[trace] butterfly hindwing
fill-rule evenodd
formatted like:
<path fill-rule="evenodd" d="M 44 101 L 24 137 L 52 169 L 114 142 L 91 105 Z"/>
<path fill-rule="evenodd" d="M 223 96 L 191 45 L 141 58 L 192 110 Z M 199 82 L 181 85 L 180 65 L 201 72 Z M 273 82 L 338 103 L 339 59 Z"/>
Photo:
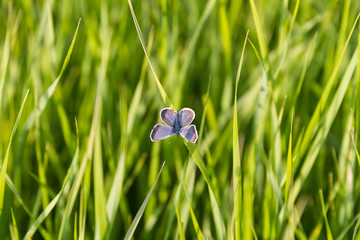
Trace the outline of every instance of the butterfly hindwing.
<path fill-rule="evenodd" d="M 197 131 L 195 125 L 189 125 L 191 126 L 186 126 L 181 128 L 180 131 L 180 135 L 184 138 L 190 142 L 195 143 L 198 137 Z"/>

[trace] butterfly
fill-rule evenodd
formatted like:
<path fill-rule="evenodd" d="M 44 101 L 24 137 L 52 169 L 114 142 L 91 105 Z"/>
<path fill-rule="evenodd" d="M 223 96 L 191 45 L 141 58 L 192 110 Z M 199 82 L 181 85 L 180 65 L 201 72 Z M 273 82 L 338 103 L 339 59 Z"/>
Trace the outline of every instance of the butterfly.
<path fill-rule="evenodd" d="M 195 143 L 198 138 L 197 130 L 195 125 L 189 125 L 195 117 L 195 113 L 192 109 L 188 108 L 184 108 L 180 110 L 174 111 L 170 108 L 163 108 L 160 112 L 160 116 L 161 120 L 166 124 L 164 125 L 160 124 L 156 124 L 150 133 L 150 137 L 151 141 L 158 141 L 170 137 L 175 134 L 180 135 L 184 138 L 190 142 Z"/>

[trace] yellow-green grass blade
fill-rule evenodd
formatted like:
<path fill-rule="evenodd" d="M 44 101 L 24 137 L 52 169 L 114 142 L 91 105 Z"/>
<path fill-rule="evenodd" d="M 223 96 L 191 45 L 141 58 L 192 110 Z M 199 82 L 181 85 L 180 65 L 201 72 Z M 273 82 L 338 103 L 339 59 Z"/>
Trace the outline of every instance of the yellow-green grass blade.
<path fill-rule="evenodd" d="M 338 72 L 340 68 L 341 63 L 346 51 L 352 35 L 354 31 L 356 25 L 360 16 L 360 14 L 358 14 L 342 51 L 337 61 L 335 68 L 334 68 L 322 94 L 320 101 L 318 103 L 309 123 L 308 124 L 304 135 L 303 142 L 300 147 L 299 152 L 300 157 L 304 155 L 307 150 L 308 146 L 314 141 L 311 139 L 314 134 L 317 127 L 323 114 L 324 109 L 328 103 L 328 99 L 330 92 L 333 88 L 333 87 L 336 82 Z M 298 164 L 293 167 L 297 171 Z"/>
<path fill-rule="evenodd" d="M 242 50 L 235 82 L 234 106 L 233 119 L 233 142 L 232 140 L 233 148 L 233 187 L 235 215 L 234 214 L 235 226 L 235 239 L 241 239 L 241 214 L 242 202 L 241 169 L 241 162 L 239 140 L 238 131 L 237 108 L 237 94 L 240 77 L 244 56 L 245 49 L 248 37 L 249 31 L 247 31 Z"/>
<path fill-rule="evenodd" d="M 145 210 L 147 204 L 155 186 L 159 178 L 165 164 L 165 162 L 164 162 L 161 167 L 157 177 L 154 183 L 151 188 L 142 204 L 139 209 L 130 226 L 124 238 L 126 240 L 128 240 L 132 238 L 134 233 L 141 218 Z"/>
<path fill-rule="evenodd" d="M 145 56 L 142 65 L 141 71 L 138 83 L 134 93 L 134 95 L 131 102 L 129 107 L 129 111 L 127 127 L 127 134 L 129 135 L 134 125 L 138 106 L 139 107 L 143 92 L 143 88 L 146 75 L 147 71 L 147 66 L 148 66 L 146 57 Z M 149 51 L 149 55 L 151 54 L 154 37 L 154 28 L 151 28 L 147 45 L 147 50 Z"/>
<path fill-rule="evenodd" d="M 202 97 L 203 101 L 203 112 L 202 114 L 200 128 L 199 133 L 199 137 L 198 141 L 200 145 L 202 142 L 203 135 L 204 131 L 205 122 L 207 110 L 209 100 L 211 77 L 209 77 L 208 87 L 207 90 L 206 95 Z"/>
<path fill-rule="evenodd" d="M 134 11 L 130 0 L 128 0 L 128 3 L 130 10 L 135 26 L 138 36 L 148 62 L 153 74 L 158 88 L 162 98 L 166 106 L 170 106 L 171 108 L 176 109 L 170 100 L 157 75 L 152 64 L 151 63 L 147 48 L 146 49 L 145 41 L 144 41 L 140 26 L 139 25 Z"/>
<path fill-rule="evenodd" d="M 83 177 L 86 169 L 88 165 L 88 162 L 92 155 L 95 140 L 97 123 L 100 117 L 101 101 L 101 97 L 99 91 L 95 101 L 93 117 L 91 129 L 89 135 L 88 145 L 85 153 L 81 162 L 81 164 L 73 183 L 68 199 L 65 209 L 60 228 L 58 236 L 58 239 L 62 239 L 62 236 L 66 227 L 78 193 L 80 186 L 83 181 Z"/>
<path fill-rule="evenodd" d="M 78 239 L 78 235 L 77 231 L 78 221 L 77 212 L 75 212 L 74 217 L 74 230 L 73 237 L 74 239 Z"/>
<path fill-rule="evenodd" d="M 226 7 L 226 0 L 220 0 L 219 3 L 219 15 L 218 13 L 219 30 L 222 44 L 224 59 L 225 70 L 226 74 L 224 77 L 225 78 L 224 82 L 224 86 L 222 94 L 221 107 L 223 109 L 229 109 L 231 104 L 231 92 L 233 91 L 233 87 L 231 79 L 232 79 L 232 54 L 231 33 L 229 23 L 229 16 Z"/>
<path fill-rule="evenodd" d="M 57 86 L 70 60 L 70 59 L 75 43 L 81 20 L 80 18 L 79 20 L 72 41 L 66 56 L 63 63 L 61 70 L 58 76 L 55 80 L 48 88 L 45 93 L 41 96 L 37 105 L 28 118 L 23 128 L 20 136 L 19 145 L 19 149 L 22 149 L 25 142 L 25 140 L 29 131 L 33 126 L 35 121 L 36 114 L 41 115 L 47 104 L 54 93 Z"/>
<path fill-rule="evenodd" d="M 359 166 L 360 166 L 360 155 L 358 150 L 356 146 L 354 135 L 354 127 L 351 132 L 351 138 L 353 146 L 355 151 Z"/>
<path fill-rule="evenodd" d="M 192 221 L 194 228 L 195 231 L 197 236 L 197 239 L 204 239 L 204 237 L 203 236 L 197 220 L 195 214 L 192 209 L 189 197 L 187 193 L 186 187 L 182 178 L 182 184 L 183 188 L 188 204 L 191 216 Z"/>
<path fill-rule="evenodd" d="M 268 50 L 266 36 L 264 28 L 263 23 L 260 18 L 258 11 L 256 7 L 255 2 L 254 0 L 250 0 L 250 5 L 253 18 L 255 25 L 256 30 L 260 48 L 261 56 L 264 59 L 266 59 L 268 54 Z"/>
<path fill-rule="evenodd" d="M 330 227 L 327 216 L 327 209 L 326 211 L 323 195 L 321 188 L 319 191 L 320 201 L 322 209 L 322 213 L 324 218 L 326 228 L 327 238 L 328 240 L 332 240 L 333 239 Z"/>
<path fill-rule="evenodd" d="M 2 215 L 3 207 L 4 204 L 6 176 L 7 167 L 9 159 L 10 150 L 13 138 L 17 129 L 23 110 L 29 91 L 30 90 L 27 91 L 22 103 L 17 117 L 13 128 L 11 134 L 5 157 L 2 163 L 0 174 L 0 216 Z"/>
<path fill-rule="evenodd" d="M 358 232 L 360 225 L 360 218 L 359 216 L 355 226 L 352 239 L 355 240 L 356 238 L 357 236 L 358 238 Z"/>
<path fill-rule="evenodd" d="M 207 170 L 198 148 L 197 145 L 186 141 L 187 140 L 183 140 L 184 143 L 188 149 L 191 155 L 198 167 L 204 177 L 205 180 L 208 186 L 210 197 L 211 198 L 215 198 L 211 201 L 213 214 L 217 219 L 218 224 L 216 226 L 219 236 L 223 237 L 226 233 L 224 221 L 220 213 L 220 208 L 219 210 L 218 202 L 215 197 L 214 192 L 215 189 L 211 181 L 210 182 L 210 177 Z"/>
<path fill-rule="evenodd" d="M 101 117 L 99 117 L 95 127 L 95 136 L 93 157 L 93 161 L 94 167 L 93 166 L 94 194 L 95 216 L 95 239 L 103 239 L 106 232 L 107 226 L 106 207 L 106 203 L 103 178 L 104 180 L 103 172 L 103 168 L 102 164 L 103 162 L 102 155 L 101 128 Z M 98 72 L 97 87 L 97 91 L 96 95 L 97 99 L 102 99 L 103 95 L 103 91 L 105 83 L 108 61 L 110 53 L 110 49 L 112 34 L 105 31 L 104 36 L 105 41 L 102 46 L 100 67 Z M 99 110 L 98 114 L 101 115 L 101 104 L 99 104 Z M 101 6 L 104 8 L 104 5 Z"/>
<path fill-rule="evenodd" d="M 12 223 L 13 223 L 10 230 L 11 231 L 11 235 L 12 239 L 14 239 L 18 240 L 19 238 L 18 228 L 17 225 L 13 210 L 11 207 Z"/>
<path fill-rule="evenodd" d="M 314 164 L 321 147 L 324 142 L 332 124 L 336 116 L 346 92 L 348 87 L 357 62 L 357 54 L 356 50 L 352 57 L 338 88 L 327 110 L 323 115 L 323 123 L 320 127 L 308 151 L 300 172 L 300 174 L 296 181 L 295 181 L 292 193 L 295 200 L 303 184 Z"/>
<path fill-rule="evenodd" d="M 206 4 L 205 8 L 198 22 L 194 33 L 190 41 L 188 48 L 187 48 L 182 66 L 180 70 L 179 83 L 178 89 L 175 93 L 175 104 L 181 105 L 182 101 L 182 97 L 184 96 L 183 91 L 184 86 L 186 81 L 186 75 L 190 65 L 192 57 L 202 29 L 206 21 L 209 17 L 211 12 L 214 7 L 216 0 L 209 0 Z"/>
<path fill-rule="evenodd" d="M 354 218 L 341 232 L 336 239 L 337 240 L 347 239 L 346 238 L 346 236 L 350 236 L 348 232 L 354 225 L 356 223 L 353 234 L 353 238 L 354 240 L 356 235 L 357 229 L 356 227 L 358 223 L 359 224 L 360 219 L 360 215 L 358 212 Z"/>
<path fill-rule="evenodd" d="M 181 240 L 185 240 L 186 239 L 184 233 L 182 223 L 180 216 L 180 215 L 179 211 L 175 202 L 174 201 L 174 205 L 176 213 L 178 225 L 179 231 L 179 235 Z"/>
<path fill-rule="evenodd" d="M 304 64 L 302 70 L 299 82 L 296 89 L 291 106 L 293 106 L 294 107 L 296 103 L 303 85 L 303 84 L 305 77 L 307 68 L 309 65 L 309 64 L 313 51 L 316 41 L 318 34 L 316 33 L 314 37 L 310 47 L 307 53 Z"/>
<path fill-rule="evenodd" d="M 90 194 L 91 184 L 91 166 L 92 165 L 88 164 L 85 169 L 84 178 L 80 195 L 80 209 L 79 213 L 80 217 L 79 218 L 79 239 L 85 239 L 85 235 L 87 216 L 88 203 Z"/>
<path fill-rule="evenodd" d="M 289 138 L 288 151 L 286 169 L 286 174 L 285 193 L 285 204 L 288 204 L 288 199 L 290 187 L 290 185 L 292 181 L 292 157 L 293 159 L 292 152 L 292 132 L 293 124 L 294 112 L 294 108 L 292 111 L 291 121 Z"/>
<path fill-rule="evenodd" d="M 122 197 L 122 192 L 124 180 L 125 170 L 125 163 L 127 155 L 127 137 L 128 139 L 127 131 L 130 118 L 128 114 L 126 98 L 125 94 L 121 94 L 120 99 L 120 111 L 121 109 L 120 118 L 121 125 L 120 127 L 121 131 L 120 150 L 120 154 L 113 181 L 109 196 L 106 205 L 106 213 L 108 221 L 110 226 L 109 229 L 113 229 L 112 228 L 114 221 L 119 205 L 121 195 Z"/>
<path fill-rule="evenodd" d="M 2 115 L 2 105 L 4 89 L 5 82 L 7 69 L 9 60 L 10 50 L 10 28 L 8 28 L 6 32 L 5 40 L 4 45 L 2 50 L 3 52 L 0 69 L 0 121 L 1 123 Z"/>
<path fill-rule="evenodd" d="M 70 175 L 71 170 L 71 166 L 70 168 L 60 191 L 56 196 L 48 205 L 43 211 L 31 225 L 29 228 L 29 229 L 24 237 L 25 240 L 26 238 L 27 237 L 33 237 L 33 236 L 43 221 L 44 221 L 54 208 L 58 202 L 60 197 L 67 182 Z"/>

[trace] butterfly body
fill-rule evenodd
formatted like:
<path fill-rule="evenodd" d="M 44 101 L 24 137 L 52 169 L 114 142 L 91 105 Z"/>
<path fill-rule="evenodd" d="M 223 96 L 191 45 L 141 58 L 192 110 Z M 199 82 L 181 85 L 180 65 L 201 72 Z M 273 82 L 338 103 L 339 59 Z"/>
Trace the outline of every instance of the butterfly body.
<path fill-rule="evenodd" d="M 150 134 L 151 141 L 158 141 L 169 137 L 175 134 L 179 137 L 179 135 L 191 142 L 195 143 L 198 137 L 195 124 L 189 125 L 195 117 L 195 113 L 192 109 L 188 108 L 184 108 L 180 110 L 174 111 L 170 108 L 163 108 L 160 112 L 160 117 L 165 124 L 166 125 L 159 124 L 155 125 L 153 129 Z"/>
<path fill-rule="evenodd" d="M 174 129 L 175 135 L 176 133 L 178 137 L 179 136 L 181 127 L 180 122 L 180 115 L 179 110 L 176 111 L 177 117 L 175 119 L 174 125 Z"/>

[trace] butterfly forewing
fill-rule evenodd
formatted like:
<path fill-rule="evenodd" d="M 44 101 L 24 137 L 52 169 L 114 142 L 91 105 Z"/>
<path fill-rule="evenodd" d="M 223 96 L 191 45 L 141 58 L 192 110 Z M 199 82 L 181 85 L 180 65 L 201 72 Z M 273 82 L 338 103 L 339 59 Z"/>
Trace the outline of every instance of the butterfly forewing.
<path fill-rule="evenodd" d="M 195 116 L 195 112 L 191 109 L 189 108 L 183 108 L 180 112 L 180 119 L 179 119 L 181 127 L 184 127 L 190 125 L 190 123 L 194 120 Z"/>
<path fill-rule="evenodd" d="M 174 127 L 175 121 L 176 121 L 177 113 L 170 108 L 163 108 L 160 112 L 160 117 L 163 122 L 167 125 L 171 127 Z"/>
<path fill-rule="evenodd" d="M 166 126 L 159 124 L 156 124 L 150 134 L 150 137 L 151 141 L 158 141 L 169 137 L 175 134 L 174 128 L 172 127 Z"/>
<path fill-rule="evenodd" d="M 181 128 L 180 131 L 180 135 L 184 138 L 193 143 L 195 143 L 198 137 L 197 131 L 195 125 L 189 125 L 191 126 L 186 126 Z"/>

